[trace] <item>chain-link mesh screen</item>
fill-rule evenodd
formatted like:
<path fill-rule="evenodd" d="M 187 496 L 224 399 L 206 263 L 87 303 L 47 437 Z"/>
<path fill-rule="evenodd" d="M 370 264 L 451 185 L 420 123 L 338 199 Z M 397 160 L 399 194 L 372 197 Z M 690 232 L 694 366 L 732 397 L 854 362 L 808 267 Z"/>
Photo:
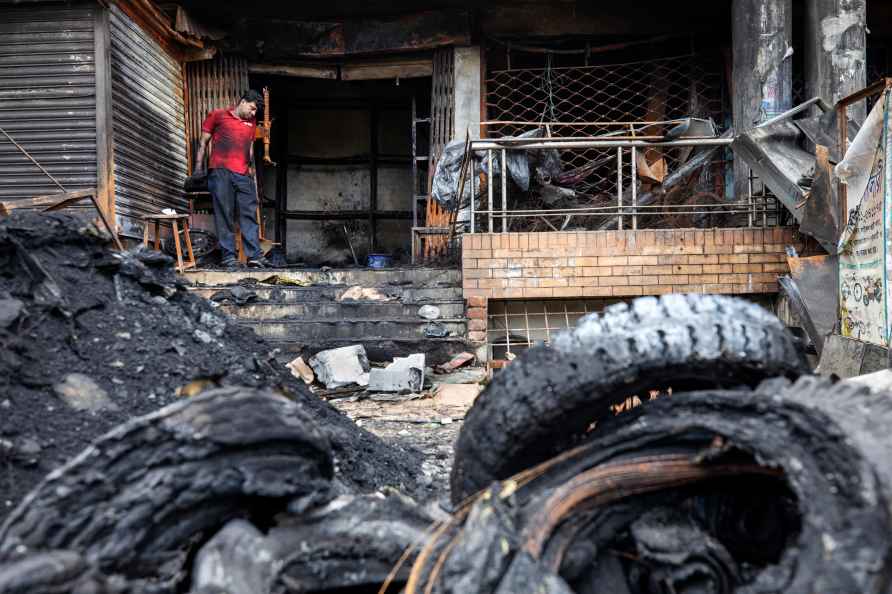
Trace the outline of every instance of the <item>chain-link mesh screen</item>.
<path fill-rule="evenodd" d="M 545 68 L 508 69 L 488 72 L 486 89 L 488 120 L 514 123 L 489 125 L 486 130 L 491 138 L 514 136 L 532 128 L 519 122 L 548 124 L 552 137 L 587 137 L 611 133 L 629 134 L 629 127 L 605 124 L 611 122 L 670 121 L 687 117 L 712 118 L 720 129 L 723 122 L 723 83 L 720 56 L 685 56 L 618 64 L 551 68 L 551 56 L 545 57 Z M 574 190 L 593 196 L 616 194 L 616 151 L 612 149 L 571 149 L 562 152 L 563 169 L 574 172 Z M 671 172 L 690 156 L 690 148 L 664 149 L 653 147 L 644 156 L 648 162 Z M 637 126 L 636 135 L 662 135 L 670 125 Z M 724 193 L 722 180 L 699 190 Z M 713 168 L 716 175 L 723 176 L 720 163 Z"/>

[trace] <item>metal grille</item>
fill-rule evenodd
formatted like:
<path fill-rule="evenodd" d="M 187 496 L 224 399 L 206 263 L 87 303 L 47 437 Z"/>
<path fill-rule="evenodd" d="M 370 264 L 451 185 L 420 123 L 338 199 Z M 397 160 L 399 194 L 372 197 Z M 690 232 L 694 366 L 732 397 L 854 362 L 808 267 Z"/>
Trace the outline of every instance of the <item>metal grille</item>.
<path fill-rule="evenodd" d="M 240 96 L 248 87 L 248 79 L 247 60 L 239 57 L 219 56 L 212 60 L 190 62 L 186 66 L 187 112 L 187 127 L 189 134 L 189 144 L 190 172 L 192 167 L 191 160 L 195 154 L 201 135 L 201 124 L 210 111 L 236 104 Z"/>
<path fill-rule="evenodd" d="M 60 7 L 4 7 L 0 13 L 0 126 L 5 130 L 70 191 L 95 187 L 97 182 L 96 146 L 94 18 L 95 6 Z M 25 198 L 59 192 L 59 188 L 6 138 L 0 135 L 0 197 L 7 199 Z"/>
<path fill-rule="evenodd" d="M 167 53 L 154 38 L 144 31 L 114 4 L 110 8 L 110 28 L 113 110 L 115 195 L 118 215 L 125 233 L 139 233 L 142 224 L 139 216 L 158 213 L 166 206 L 181 212 L 189 211 L 182 186 L 186 175 L 186 149 L 183 78 L 181 65 Z"/>
<path fill-rule="evenodd" d="M 552 137 L 592 137 L 610 133 L 636 136 L 663 135 L 671 126 L 657 124 L 632 128 L 605 124 L 611 122 L 663 122 L 687 117 L 712 118 L 720 129 L 723 122 L 723 78 L 720 56 L 691 55 L 609 65 L 552 67 L 552 54 L 545 55 L 545 67 L 489 71 L 486 86 L 488 126 L 489 137 L 515 136 L 537 125 L 544 125 Z M 561 153 L 564 172 L 575 172 L 573 187 L 577 192 L 595 197 L 612 195 L 616 188 L 615 151 L 608 149 L 567 149 Z M 651 164 L 665 165 L 668 172 L 675 170 L 690 156 L 690 148 L 659 149 L 655 147 L 644 152 L 643 157 Z M 702 184 L 698 190 L 724 194 L 721 170 L 723 166 L 720 161 L 712 167 L 716 175 Z M 625 184 L 632 180 L 627 170 Z"/>
<path fill-rule="evenodd" d="M 429 163 L 429 183 L 433 176 L 437 162 L 445 145 L 453 139 L 454 128 L 454 51 L 452 47 L 437 49 L 434 54 L 433 63 L 431 107 L 431 141 Z M 422 255 L 425 259 L 449 257 L 450 249 L 448 235 L 438 234 L 423 237 L 422 242 L 424 247 Z M 450 226 L 452 214 L 443 208 L 434 200 L 428 196 L 425 215 L 425 227 L 445 228 Z M 426 191 L 429 195 L 429 186 Z"/>
<path fill-rule="evenodd" d="M 622 301 L 618 299 L 585 299 L 577 300 L 526 301 L 521 300 L 504 301 L 490 300 L 488 306 L 488 325 L 487 334 L 491 360 L 503 360 L 510 359 L 539 342 L 550 343 L 556 333 L 575 327 L 578 321 L 587 314 L 601 311 L 610 304 Z"/>

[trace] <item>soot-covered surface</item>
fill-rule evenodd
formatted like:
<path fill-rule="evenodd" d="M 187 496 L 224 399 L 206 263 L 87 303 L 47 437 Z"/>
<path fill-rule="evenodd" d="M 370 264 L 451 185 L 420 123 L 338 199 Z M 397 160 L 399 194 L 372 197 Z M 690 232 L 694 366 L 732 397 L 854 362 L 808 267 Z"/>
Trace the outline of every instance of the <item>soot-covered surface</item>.
<path fill-rule="evenodd" d="M 49 472 L 77 454 L 94 439 L 134 416 L 146 414 L 178 400 L 177 390 L 187 385 L 186 394 L 203 386 L 232 385 L 275 389 L 305 407 L 330 439 L 335 458 L 335 479 L 362 492 L 385 486 L 403 487 L 408 494 L 416 491 L 414 475 L 420 462 L 416 452 L 388 446 L 316 397 L 275 361 L 273 349 L 246 329 L 239 328 L 201 298 L 189 294 L 176 279 L 169 257 L 150 251 L 133 251 L 122 254 L 110 252 L 108 240 L 91 224 L 66 214 L 21 213 L 0 222 L 0 520 Z"/>

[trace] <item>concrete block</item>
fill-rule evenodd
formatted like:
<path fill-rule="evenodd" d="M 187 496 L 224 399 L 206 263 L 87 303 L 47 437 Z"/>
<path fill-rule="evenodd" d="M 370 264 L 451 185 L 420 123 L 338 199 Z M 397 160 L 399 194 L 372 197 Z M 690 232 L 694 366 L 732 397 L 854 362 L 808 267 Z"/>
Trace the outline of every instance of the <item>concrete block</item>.
<path fill-rule="evenodd" d="M 327 389 L 334 389 L 354 384 L 365 386 L 369 384 L 369 361 L 363 345 L 355 345 L 320 352 L 310 359 L 310 365 L 314 371 L 319 382 L 323 384 Z"/>
<path fill-rule="evenodd" d="M 370 392 L 403 392 L 416 393 L 422 391 L 424 382 L 425 366 L 425 356 L 421 354 L 413 354 L 408 357 L 396 359 L 384 369 L 376 368 L 370 370 L 368 388 Z"/>

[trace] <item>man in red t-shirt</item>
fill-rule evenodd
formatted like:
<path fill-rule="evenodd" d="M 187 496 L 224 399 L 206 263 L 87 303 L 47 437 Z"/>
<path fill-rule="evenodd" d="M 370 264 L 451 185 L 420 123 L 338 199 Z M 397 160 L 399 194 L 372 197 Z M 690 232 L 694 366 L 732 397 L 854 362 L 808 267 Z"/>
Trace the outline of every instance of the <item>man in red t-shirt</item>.
<path fill-rule="evenodd" d="M 257 194 L 254 182 L 253 151 L 258 106 L 262 106 L 262 97 L 256 90 L 248 90 L 242 95 L 237 106 L 212 111 L 203 122 L 200 144 L 196 158 L 196 173 L 204 173 L 208 142 L 212 140 L 212 149 L 209 166 L 208 187 L 213 199 L 215 226 L 222 253 L 222 266 L 229 268 L 238 268 L 234 235 L 235 212 L 238 208 L 238 220 L 249 267 L 262 268 L 270 266 L 260 249 L 259 228 L 256 214 Z"/>

